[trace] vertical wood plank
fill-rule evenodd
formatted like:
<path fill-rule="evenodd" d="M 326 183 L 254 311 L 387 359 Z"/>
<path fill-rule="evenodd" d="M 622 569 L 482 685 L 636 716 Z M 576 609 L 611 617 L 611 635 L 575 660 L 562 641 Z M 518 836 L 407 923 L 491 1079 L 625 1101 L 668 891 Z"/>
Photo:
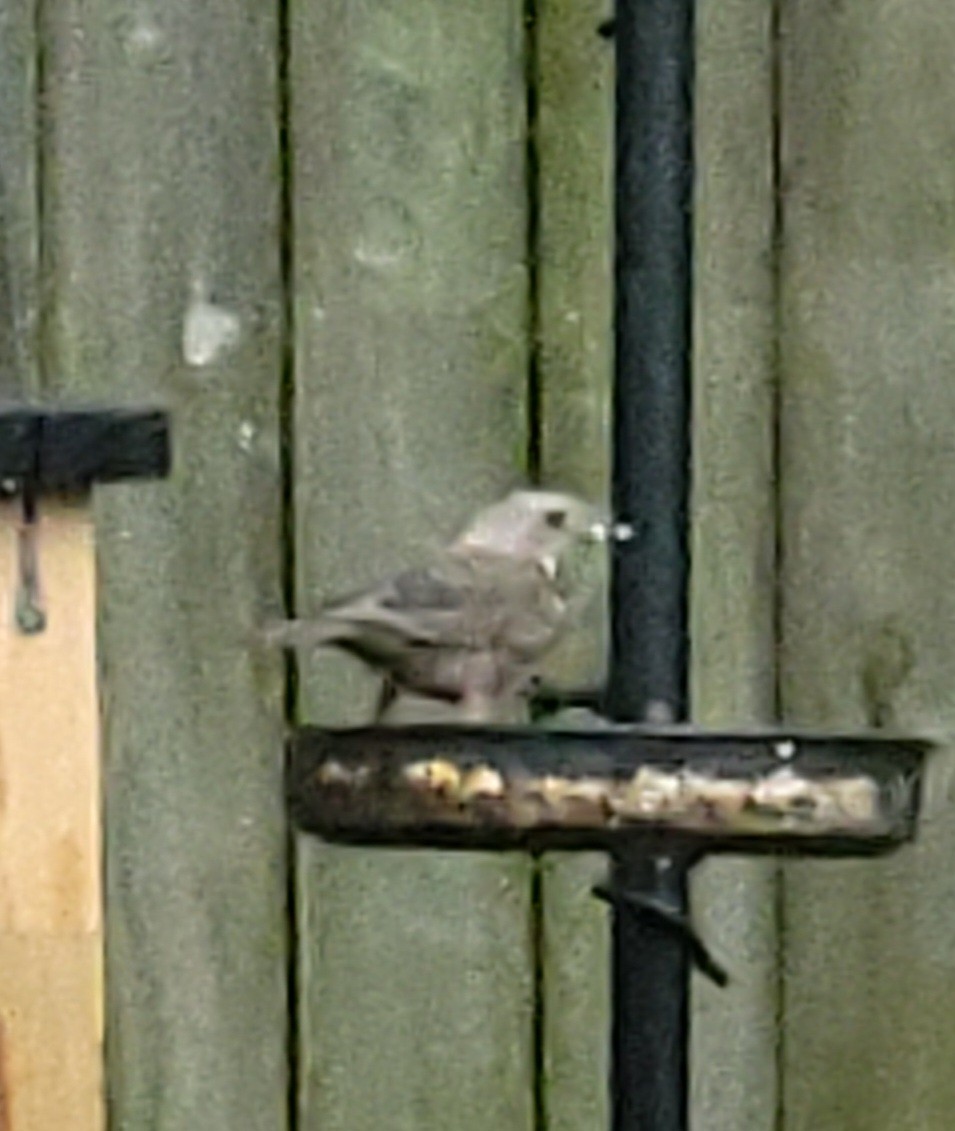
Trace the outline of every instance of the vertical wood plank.
<path fill-rule="evenodd" d="M 37 177 L 37 78 L 36 0 L 0 0 L 0 312 L 0 395 L 11 397 L 36 391 L 37 371 L 36 333 L 38 312 L 38 265 L 39 243 Z"/>
<path fill-rule="evenodd" d="M 545 484 L 573 490 L 597 502 L 609 498 L 612 355 L 612 145 L 613 47 L 596 29 L 611 13 L 607 0 L 542 0 L 536 6 L 536 99 L 535 150 L 537 158 L 537 317 L 540 396 L 540 472 Z M 544 1071 L 542 1092 L 546 1125 L 554 1131 L 576 1131 L 581 1128 L 608 1125 L 609 937 L 606 907 L 591 896 L 591 886 L 605 874 L 604 859 L 598 854 L 550 853 L 541 862 L 541 971 Z M 587 621 L 554 656 L 548 668 L 556 683 L 598 685 L 604 677 L 607 639 L 606 596 L 594 604 Z"/>
<path fill-rule="evenodd" d="M 610 405 L 612 376 L 613 164 L 612 129 L 613 101 L 613 44 L 598 34 L 598 26 L 611 15 L 609 0 L 541 0 L 536 13 L 536 80 L 537 230 L 539 363 L 541 391 L 541 454 L 544 477 L 567 485 L 598 501 L 609 496 L 610 446 Z M 578 678 L 584 673 L 594 678 L 604 657 L 590 638 L 591 657 L 577 660 Z"/>
<path fill-rule="evenodd" d="M 472 509 L 513 485 L 525 471 L 527 332 L 524 44 L 521 3 L 310 1 L 294 5 L 292 25 L 295 269 L 295 449 L 298 612 L 306 614 L 337 591 L 369 582 L 451 535 Z M 300 1114 L 304 1129 L 414 1128 L 528 1128 L 532 1115 L 529 867 L 522 858 L 336 849 L 302 838 L 298 849 Z M 321 654 L 303 663 L 301 709 L 309 722 L 367 722 L 376 682 L 342 658 Z"/>
<path fill-rule="evenodd" d="M 776 294 L 774 258 L 773 79 L 773 5 L 765 0 L 702 0 L 697 12 L 697 35 L 693 449 L 691 624 L 692 651 L 691 692 L 693 718 L 703 726 L 726 727 L 772 721 L 775 690 L 775 509 L 774 454 Z M 711 1131 L 766 1131 L 774 1125 L 777 1107 L 776 866 L 764 861 L 731 858 L 706 861 L 694 875 L 693 904 L 698 927 L 733 978 L 725 992 L 698 975 L 693 984 L 692 1093 L 694 1123 Z"/>
<path fill-rule="evenodd" d="M 535 68 L 537 117 L 534 138 L 537 163 L 537 319 L 540 398 L 540 472 L 547 484 L 572 490 L 596 502 L 609 498 L 610 450 L 610 404 L 612 385 L 613 47 L 597 30 L 609 13 L 607 0 L 541 0 L 536 9 Z M 596 684 L 602 679 L 607 642 L 605 601 L 597 600 L 584 629 L 570 636 L 550 663 L 555 681 Z"/>
<path fill-rule="evenodd" d="M 251 648 L 255 625 L 279 609 L 280 491 L 277 449 L 281 306 L 278 231 L 277 26 L 274 6 L 221 0 L 199 6 L 184 0 L 55 0 L 45 6 L 45 177 L 43 185 L 46 391 L 56 396 L 117 402 L 160 399 L 172 408 L 175 467 L 170 481 L 104 488 L 97 497 L 101 574 L 101 688 L 107 749 L 107 946 L 109 1098 L 113 1128 L 282 1129 L 286 1123 L 285 881 L 280 662 Z"/>
<path fill-rule="evenodd" d="M 783 486 L 783 703 L 790 719 L 825 726 L 875 726 L 950 732 L 955 718 L 955 607 L 950 564 L 955 545 L 952 517 L 955 331 L 955 180 L 955 87 L 951 81 L 955 12 L 948 3 L 814 3 L 788 0 L 784 7 L 784 181 L 782 482 Z M 785 878 L 785 1127 L 818 1131 L 890 1127 L 905 1131 L 939 1131 L 952 1125 L 955 1025 L 950 1004 L 955 994 L 955 843 L 950 792 L 940 791 L 918 845 L 885 862 L 789 866 Z"/>
<path fill-rule="evenodd" d="M 18 569 L 18 507 L 6 503 L 0 514 L 0 1109 L 0 1126 L 11 1131 L 54 1126 L 69 1131 L 100 1131 L 104 1122 L 102 1046 L 103 1014 L 103 918 L 101 872 L 101 758 L 95 651 L 96 595 L 93 527 L 89 506 L 48 504 L 38 525 L 38 551 L 48 623 L 44 633 L 23 636 L 14 624 Z"/>
<path fill-rule="evenodd" d="M 771 8 L 760 0 L 700 4 L 698 12 L 697 152 L 692 626 L 694 646 L 692 689 L 694 716 L 705 725 L 733 725 L 770 718 L 773 703 L 773 337 L 774 333 Z M 607 484 L 610 365 L 612 55 L 595 33 L 606 6 L 546 0 L 539 7 L 540 310 L 543 474 L 600 497 Z M 695 913 L 704 935 L 735 976 L 732 991 L 721 994 L 700 979 L 695 980 L 692 1054 L 693 1120 L 708 1128 L 765 1128 L 772 1125 L 776 1104 L 774 1040 L 775 984 L 774 878 L 771 864 L 726 860 L 704 864 L 694 882 Z M 609 1009 L 606 910 L 592 901 L 588 888 L 601 867 L 599 859 L 551 856 L 544 866 L 544 963 L 548 1124 L 565 1129 L 606 1125 Z M 565 668 L 576 681 L 598 678 L 605 633 L 598 624 Z"/>

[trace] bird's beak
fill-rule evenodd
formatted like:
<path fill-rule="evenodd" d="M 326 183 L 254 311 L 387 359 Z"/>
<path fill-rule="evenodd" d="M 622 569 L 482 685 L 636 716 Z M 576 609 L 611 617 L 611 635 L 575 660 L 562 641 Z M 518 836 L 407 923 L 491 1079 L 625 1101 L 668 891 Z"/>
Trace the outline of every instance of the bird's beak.
<path fill-rule="evenodd" d="M 634 530 L 631 524 L 620 522 L 612 522 L 600 520 L 592 524 L 587 532 L 594 541 L 603 542 L 621 542 L 631 540 L 634 536 Z"/>

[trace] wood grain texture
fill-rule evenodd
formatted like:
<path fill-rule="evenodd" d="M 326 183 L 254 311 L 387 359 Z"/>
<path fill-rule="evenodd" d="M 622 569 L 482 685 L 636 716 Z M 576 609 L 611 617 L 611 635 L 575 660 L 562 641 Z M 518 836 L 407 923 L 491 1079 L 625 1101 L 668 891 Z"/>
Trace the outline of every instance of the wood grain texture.
<path fill-rule="evenodd" d="M 38 209 L 37 64 L 39 55 L 36 40 L 36 0 L 0 0 L 0 396 L 11 397 L 37 392 L 37 356 L 39 225 Z"/>
<path fill-rule="evenodd" d="M 545 484 L 572 490 L 598 503 L 609 498 L 612 361 L 612 143 L 613 47 L 596 29 L 610 13 L 606 0 L 546 0 L 536 5 L 535 62 L 532 72 L 536 85 L 537 228 L 538 376 L 540 387 L 540 473 Z M 608 1125 L 609 930 L 606 906 L 590 896 L 591 886 L 605 875 L 605 864 L 600 854 L 546 854 L 541 865 L 540 948 L 544 1054 L 543 1100 L 547 1125 L 555 1131 Z M 606 581 L 584 624 L 552 657 L 548 675 L 568 685 L 598 684 L 604 677 L 607 642 Z"/>
<path fill-rule="evenodd" d="M 613 83 L 613 46 L 596 29 L 611 14 L 606 0 L 547 0 L 538 6 L 536 26 L 536 79 L 537 231 L 539 364 L 542 395 L 540 429 L 544 476 L 602 500 L 609 491 L 610 447 L 609 438 L 612 371 Z"/>
<path fill-rule="evenodd" d="M 173 415 L 174 471 L 169 481 L 102 487 L 96 497 L 101 571 L 101 687 L 107 755 L 107 960 L 110 1117 L 116 1129 L 282 1129 L 286 1122 L 285 880 L 280 660 L 252 648 L 254 626 L 279 609 L 280 492 L 277 448 L 281 305 L 278 238 L 277 31 L 274 8 L 253 3 L 149 1 L 132 7 L 116 0 L 58 0 L 45 11 L 46 115 L 44 202 L 45 389 L 51 396 L 122 403 L 165 401 Z"/>
<path fill-rule="evenodd" d="M 524 43 L 521 3 L 310 1 L 294 6 L 292 25 L 296 349 L 295 440 L 298 613 L 308 614 L 323 598 L 374 579 L 450 536 L 471 511 L 517 482 L 525 471 L 527 360 Z M 374 1129 L 529 1128 L 532 1114 L 529 865 L 522 858 L 336 849 L 301 837 L 298 850 L 300 1119 L 304 1129 Z M 341 657 L 323 653 L 303 663 L 300 706 L 305 722 L 367 722 L 377 683 Z"/>
<path fill-rule="evenodd" d="M 703 726 L 726 727 L 771 721 L 774 708 L 775 494 L 774 471 L 775 332 L 772 6 L 763 0 L 705 0 L 697 11 L 696 155 L 694 293 L 694 350 L 691 627 L 692 652 L 691 698 L 693 718 Z M 769 862 L 727 857 L 704 862 L 695 873 L 692 890 L 695 919 L 704 938 L 731 974 L 731 986 L 722 991 L 700 976 L 694 978 L 691 1058 L 693 1118 L 708 1131 L 764 1131 L 773 1126 L 777 1106 L 775 866 Z"/>
<path fill-rule="evenodd" d="M 951 82 L 955 10 L 945 3 L 793 3 L 784 4 L 783 67 L 784 253 L 782 262 L 783 706 L 790 720 L 828 726 L 876 725 L 951 733 L 955 712 L 955 596 L 951 582 L 955 472 L 951 440 L 955 415 L 955 260 L 955 87 Z M 920 844 L 890 860 L 825 867 L 802 864 L 787 869 L 785 880 L 784 1102 L 787 1128 L 936 1130 L 950 1127 L 955 1104 L 953 996 L 955 992 L 955 839 L 949 787 L 937 779 Z M 952 756 L 940 756 L 943 780 Z"/>
<path fill-rule="evenodd" d="M 0 511 L 0 1077 L 3 1091 L 0 1126 L 13 1131 L 53 1126 L 69 1131 L 99 1131 L 104 1125 L 103 1080 L 103 918 L 101 872 L 101 754 L 95 656 L 96 578 L 92 517 L 88 507 L 48 504 L 37 529 L 38 550 L 48 624 L 44 633 L 25 637 L 15 627 L 14 614 L 18 575 L 18 507 L 6 503 Z"/>
<path fill-rule="evenodd" d="M 771 10 L 758 0 L 698 6 L 697 167 L 692 621 L 694 656 L 691 676 L 694 718 L 717 727 L 771 718 L 773 689 L 773 348 Z M 538 128 L 541 203 L 539 272 L 542 402 L 542 464 L 544 475 L 598 496 L 607 491 L 610 366 L 612 58 L 594 30 L 606 13 L 602 4 L 573 4 L 557 0 L 540 6 L 540 110 Z M 709 944 L 732 970 L 733 987 L 722 994 L 701 979 L 694 980 L 692 1099 L 694 1125 L 727 1129 L 771 1127 L 776 1103 L 774 1042 L 775 952 L 773 865 L 726 859 L 703 864 L 694 880 L 695 915 Z M 598 857 L 551 856 L 544 865 L 544 961 L 547 1109 L 550 1125 L 566 1129 L 607 1124 L 609 934 L 606 911 L 588 892 L 603 868 Z M 578 681 L 599 676 L 605 628 L 597 624 L 560 674 Z"/>
<path fill-rule="evenodd" d="M 537 117 L 534 136 L 537 165 L 537 313 L 541 475 L 547 485 L 572 490 L 600 504 L 609 498 L 610 450 L 610 402 L 612 386 L 612 298 L 613 150 L 612 145 L 613 47 L 596 29 L 609 14 L 607 0 L 548 0 L 538 5 L 534 40 Z M 602 677 L 607 644 L 606 600 L 597 600 L 584 630 L 571 636 L 550 664 L 553 679 L 570 683 L 597 683 Z"/>

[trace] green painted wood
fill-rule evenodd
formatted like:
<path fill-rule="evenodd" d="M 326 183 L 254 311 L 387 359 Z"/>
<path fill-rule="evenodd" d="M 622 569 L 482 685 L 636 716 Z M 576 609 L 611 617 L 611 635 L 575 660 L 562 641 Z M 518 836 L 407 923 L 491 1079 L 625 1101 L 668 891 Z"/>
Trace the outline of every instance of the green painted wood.
<path fill-rule="evenodd" d="M 613 48 L 595 29 L 609 14 L 606 0 L 547 0 L 538 5 L 534 41 L 537 116 L 534 143 L 537 167 L 537 313 L 541 476 L 550 485 L 571 489 L 597 502 L 609 498 L 612 337 L 612 152 Z M 552 678 L 573 684 L 601 679 L 606 649 L 605 601 L 595 601 L 584 630 L 576 633 L 552 660 Z"/>
<path fill-rule="evenodd" d="M 695 718 L 711 726 L 769 719 L 773 694 L 773 360 L 771 10 L 756 0 L 700 5 L 698 16 L 698 131 L 695 450 L 692 617 L 695 649 L 692 677 Z M 609 48 L 595 33 L 606 6 L 555 0 L 540 5 L 538 27 L 540 96 L 537 143 L 541 199 L 539 272 L 542 402 L 542 468 L 545 477 L 599 496 L 607 491 L 610 366 L 612 60 Z M 705 863 L 694 882 L 695 913 L 705 936 L 735 977 L 731 992 L 720 993 L 699 978 L 694 982 L 693 1111 L 695 1125 L 735 1131 L 771 1127 L 776 1105 L 774 1040 L 775 986 L 774 878 L 772 865 L 735 860 Z M 574 1131 L 607 1123 L 609 933 L 605 909 L 588 892 L 603 870 L 600 858 L 552 855 L 543 867 L 546 1107 L 549 1126 Z M 599 677 L 607 627 L 597 622 L 556 674 L 572 681 Z"/>
<path fill-rule="evenodd" d="M 280 490 L 277 440 L 281 333 L 275 12 L 268 4 L 169 0 L 130 6 L 117 0 L 59 0 L 45 6 L 44 313 L 47 389 L 55 395 L 123 402 L 162 399 L 173 412 L 175 470 L 170 481 L 104 488 L 97 494 L 102 600 L 101 657 L 107 767 L 107 1043 L 112 1128 L 282 1131 L 287 1126 L 285 828 L 282 800 L 282 686 L 280 660 L 250 647 L 256 625 L 280 608 Z"/>
<path fill-rule="evenodd" d="M 955 10 L 947 3 L 907 5 L 875 0 L 865 3 L 784 5 L 783 72 L 784 252 L 782 262 L 783 705 L 789 719 L 829 726 L 876 725 L 950 733 L 955 714 L 955 607 L 950 562 L 955 546 L 955 463 L 950 452 L 955 410 L 955 292 L 950 284 L 955 253 L 955 87 L 951 82 Z M 888 861 L 827 866 L 804 863 L 788 868 L 785 876 L 784 1127 L 817 1131 L 940 1131 L 951 1126 L 955 1094 L 955 1027 L 951 1006 L 955 991 L 955 877 L 951 864 L 955 843 L 950 790 L 936 780 L 920 843 Z"/>
<path fill-rule="evenodd" d="M 696 182 L 693 441 L 694 453 L 691 614 L 693 717 L 703 725 L 721 727 L 771 721 L 774 707 L 774 556 L 775 526 L 774 441 L 775 289 L 773 255 L 773 78 L 772 5 L 762 0 L 712 0 L 700 4 L 697 12 Z M 763 861 L 729 858 L 704 862 L 693 876 L 693 910 L 699 929 L 733 980 L 723 992 L 698 975 L 695 979 L 691 1056 L 693 1125 L 711 1131 L 766 1131 L 774 1125 L 777 1102 L 775 1027 L 777 1010 L 775 865 Z"/>
<path fill-rule="evenodd" d="M 35 0 L 1 0 L 0 5 L 0 312 L 0 395 L 13 397 L 36 391 L 38 379 L 36 337 L 38 317 L 38 280 L 39 234 L 37 180 L 38 165 L 36 7 Z"/>
<path fill-rule="evenodd" d="M 545 0 L 537 5 L 535 35 L 537 202 L 538 365 L 540 388 L 540 472 L 546 484 L 565 487 L 597 501 L 609 498 L 612 295 L 612 47 L 595 29 L 610 14 L 605 0 Z M 609 992 L 607 962 L 609 942 L 606 908 L 589 894 L 593 883 L 604 876 L 606 866 L 600 854 L 547 854 L 541 865 L 540 947 L 544 1061 L 543 1100 L 547 1127 L 554 1131 L 607 1126 Z M 607 638 L 605 586 L 581 628 L 552 659 L 550 676 L 571 686 L 603 681 Z"/>
<path fill-rule="evenodd" d="M 450 536 L 471 510 L 522 478 L 526 451 L 527 329 L 524 41 L 521 3 L 421 0 L 415 4 L 309 0 L 292 7 L 292 85 L 294 154 L 296 575 L 299 613 L 307 613 L 324 598 L 377 577 Z M 300 837 L 297 854 L 299 945 L 299 1113 L 303 1129 L 361 1129 L 528 1128 L 532 1121 L 532 989 L 529 864 L 524 858 L 338 849 Z M 343 658 L 323 653 L 303 660 L 300 705 L 304 721 L 367 722 L 377 683 Z"/>

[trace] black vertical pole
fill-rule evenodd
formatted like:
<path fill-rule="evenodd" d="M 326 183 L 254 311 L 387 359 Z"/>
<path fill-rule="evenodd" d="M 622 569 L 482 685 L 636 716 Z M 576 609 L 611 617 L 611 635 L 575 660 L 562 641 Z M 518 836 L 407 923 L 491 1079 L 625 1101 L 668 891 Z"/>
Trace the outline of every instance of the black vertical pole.
<path fill-rule="evenodd" d="M 629 721 L 677 721 L 687 715 L 688 631 L 688 525 L 690 474 L 690 406 L 694 0 L 616 0 L 615 353 L 613 502 L 616 516 L 633 524 L 637 537 L 614 546 L 611 577 L 612 627 L 607 709 L 612 718 Z M 613 865 L 613 936 L 612 1131 L 687 1131 L 690 948 L 686 939 L 663 922 L 634 908 L 655 904 L 680 917 L 687 915 L 687 859 L 648 855 L 616 858 Z"/>
<path fill-rule="evenodd" d="M 614 895 L 612 952 L 611 1131 L 685 1131 L 688 1125 L 688 1065 L 690 953 L 686 938 L 660 919 L 637 911 L 627 900 L 637 897 L 662 906 L 680 917 L 686 914 L 687 865 L 681 860 L 647 855 L 615 858 L 612 888 Z"/>
<path fill-rule="evenodd" d="M 690 474 L 689 379 L 691 338 L 692 164 L 692 120 L 693 0 L 616 0 L 616 167 L 615 354 L 613 503 L 617 516 L 634 524 L 637 537 L 615 546 L 612 581 L 613 622 L 609 706 L 615 718 L 634 721 L 685 717 L 687 688 L 687 521 Z"/>

